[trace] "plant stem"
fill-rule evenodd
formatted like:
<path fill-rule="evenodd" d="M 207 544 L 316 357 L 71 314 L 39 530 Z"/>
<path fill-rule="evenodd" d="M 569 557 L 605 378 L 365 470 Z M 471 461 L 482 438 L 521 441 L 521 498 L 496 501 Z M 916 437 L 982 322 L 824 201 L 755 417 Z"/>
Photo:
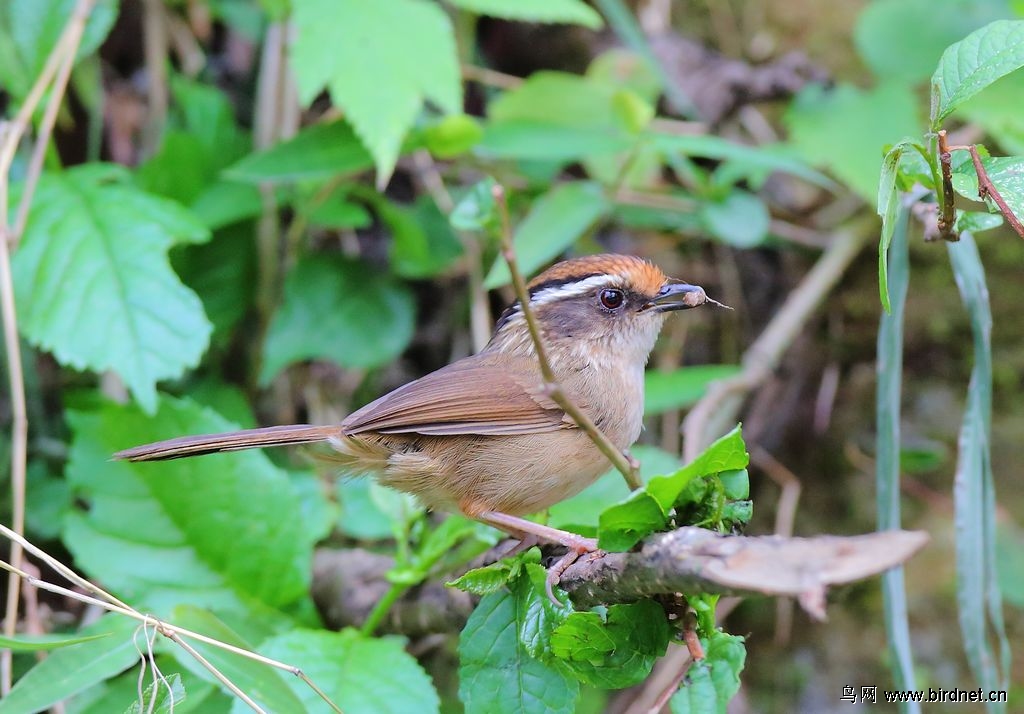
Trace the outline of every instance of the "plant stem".
<path fill-rule="evenodd" d="M 383 597 L 375 606 L 360 629 L 361 633 L 365 636 L 371 636 L 374 632 L 395 602 L 408 590 L 408 586 L 393 583 Z"/>
<path fill-rule="evenodd" d="M 623 476 L 629 488 L 634 491 L 642 486 L 639 476 L 639 463 L 627 452 L 620 451 L 585 413 L 581 411 L 563 391 L 550 365 L 536 318 L 529 306 L 530 300 L 526 285 L 518 266 L 513 244 L 508 208 L 504 188 L 496 183 L 492 191 L 500 211 L 502 224 L 501 239 L 503 257 L 507 263 L 515 291 L 534 346 L 543 380 L 545 392 L 568 414 Z"/>

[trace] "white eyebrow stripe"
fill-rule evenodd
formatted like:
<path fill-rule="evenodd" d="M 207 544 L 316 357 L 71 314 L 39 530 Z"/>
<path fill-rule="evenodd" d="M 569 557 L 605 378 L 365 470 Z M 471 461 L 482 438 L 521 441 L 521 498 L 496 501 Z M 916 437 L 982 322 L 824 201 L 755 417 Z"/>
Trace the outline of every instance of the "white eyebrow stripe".
<path fill-rule="evenodd" d="M 538 306 L 563 299 L 582 295 L 600 287 L 617 286 L 621 281 L 618 275 L 596 275 L 580 281 L 551 287 L 541 290 L 530 298 L 530 306 Z"/>

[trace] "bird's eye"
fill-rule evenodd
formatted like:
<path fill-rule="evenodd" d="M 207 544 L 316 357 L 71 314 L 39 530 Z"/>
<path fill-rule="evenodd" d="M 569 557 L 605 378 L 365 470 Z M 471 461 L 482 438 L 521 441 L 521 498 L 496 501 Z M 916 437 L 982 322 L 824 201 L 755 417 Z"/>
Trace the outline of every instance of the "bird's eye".
<path fill-rule="evenodd" d="M 624 299 L 624 295 L 623 291 L 616 289 L 605 289 L 600 292 L 599 298 L 602 306 L 610 310 L 614 310 L 622 306 Z"/>

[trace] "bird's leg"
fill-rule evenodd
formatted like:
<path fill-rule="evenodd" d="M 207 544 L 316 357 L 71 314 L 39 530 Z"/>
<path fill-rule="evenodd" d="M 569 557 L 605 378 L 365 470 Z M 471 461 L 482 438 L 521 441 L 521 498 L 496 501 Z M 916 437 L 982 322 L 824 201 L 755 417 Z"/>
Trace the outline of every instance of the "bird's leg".
<path fill-rule="evenodd" d="M 533 545 L 539 542 L 547 542 L 564 545 L 569 551 L 549 568 L 545 586 L 548 597 L 557 607 L 563 605 L 554 597 L 553 589 L 566 569 L 582 555 L 599 551 L 597 540 L 496 511 L 484 511 L 475 515 L 476 519 L 521 539 L 523 544 Z"/>

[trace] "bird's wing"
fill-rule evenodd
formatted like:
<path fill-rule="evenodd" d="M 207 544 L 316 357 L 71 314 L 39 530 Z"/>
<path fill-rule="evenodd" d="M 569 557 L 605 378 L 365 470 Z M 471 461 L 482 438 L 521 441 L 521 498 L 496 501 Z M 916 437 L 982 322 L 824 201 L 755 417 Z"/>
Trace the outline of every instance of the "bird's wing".
<path fill-rule="evenodd" d="M 414 433 L 429 435 L 505 435 L 539 433 L 575 427 L 574 423 L 555 402 L 543 393 L 541 376 L 536 360 L 526 356 L 520 358 L 507 355 L 482 354 L 468 357 L 407 384 L 352 413 L 342 424 L 343 433 L 350 434 L 372 431 L 391 434 Z"/>

